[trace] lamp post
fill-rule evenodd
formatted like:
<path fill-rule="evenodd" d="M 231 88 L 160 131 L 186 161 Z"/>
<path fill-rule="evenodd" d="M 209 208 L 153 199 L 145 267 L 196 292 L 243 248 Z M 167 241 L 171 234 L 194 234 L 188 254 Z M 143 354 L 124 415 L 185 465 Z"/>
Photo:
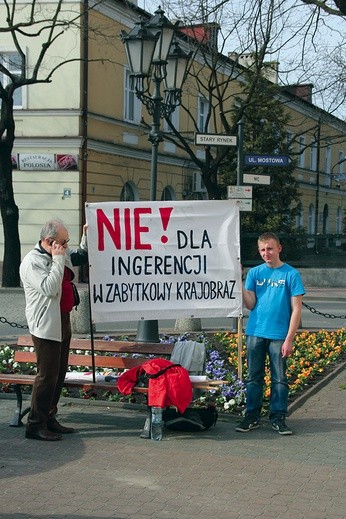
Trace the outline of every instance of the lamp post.
<path fill-rule="evenodd" d="M 168 118 L 181 102 L 182 87 L 186 77 L 187 69 L 192 53 L 185 53 L 174 39 L 176 29 L 179 22 L 173 25 L 164 15 L 164 11 L 159 7 L 148 21 L 141 19 L 129 33 L 122 31 L 121 37 L 124 44 L 130 71 L 130 76 L 135 93 L 152 117 L 151 129 L 148 138 L 152 145 L 151 154 L 150 201 L 156 201 L 157 187 L 158 146 L 163 140 L 162 133 L 160 129 L 161 119 Z M 159 342 L 158 327 L 158 320 L 146 320 L 138 322 L 137 340 L 145 342 Z M 161 91 L 162 83 L 164 85 L 163 97 Z"/>

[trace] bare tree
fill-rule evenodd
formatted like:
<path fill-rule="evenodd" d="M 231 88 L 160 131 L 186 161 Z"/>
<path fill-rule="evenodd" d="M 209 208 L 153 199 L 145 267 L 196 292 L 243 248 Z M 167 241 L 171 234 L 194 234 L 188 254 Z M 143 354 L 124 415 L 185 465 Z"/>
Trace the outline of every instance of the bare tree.
<path fill-rule="evenodd" d="M 342 42 L 345 35 L 331 24 L 332 14 L 344 15 L 325 9 L 321 15 L 321 5 L 308 6 L 303 2 L 299 3 L 289 0 L 248 0 L 244 2 L 193 0 L 187 3 L 182 0 L 163 0 L 162 4 L 169 17 L 182 19 L 183 25 L 190 28 L 189 35 L 193 35 L 194 27 L 202 26 L 209 37 L 213 28 L 218 27 L 218 43 L 211 37 L 202 41 L 196 30 L 195 59 L 190 69 L 186 89 L 205 98 L 208 109 L 202 129 L 196 117 L 183 102 L 182 109 L 186 111 L 192 123 L 193 131 L 180 133 L 168 119 L 171 132 L 164 136 L 185 151 L 202 172 L 202 177 L 210 198 L 220 198 L 222 191 L 218 178 L 218 172 L 232 152 L 226 148 L 205 148 L 204 159 L 195 153 L 193 144 L 193 132 L 207 132 L 210 127 L 217 133 L 236 135 L 239 121 L 246 115 L 247 108 L 251 103 L 259 81 L 269 72 L 278 74 L 278 90 L 293 83 L 312 82 L 313 77 L 317 79 L 316 97 L 324 109 L 337 113 L 343 106 L 346 93 L 345 84 L 345 62 Z M 327 47 L 323 38 L 323 30 L 328 30 L 335 36 L 339 36 L 333 48 Z M 242 66 L 250 63 L 251 74 L 246 77 L 251 83 L 244 96 Z M 322 62 L 322 50 L 329 58 L 329 66 Z M 249 61 L 241 61 L 244 56 L 249 56 Z M 321 2 L 325 8 L 327 2 Z"/>
<path fill-rule="evenodd" d="M 79 61 L 80 57 L 72 57 L 60 56 L 57 47 L 59 40 L 66 35 L 66 31 L 74 31 L 80 25 L 83 14 L 77 6 L 75 11 L 65 9 L 63 0 L 58 0 L 53 3 L 42 3 L 36 0 L 30 2 L 17 4 L 16 0 L 3 0 L 7 16 L 0 23 L 0 36 L 10 42 L 14 52 L 0 54 L 0 97 L 1 103 L 0 114 L 0 207 L 4 233 L 4 249 L 2 285 L 8 287 L 19 286 L 20 242 L 18 229 L 19 211 L 15 202 L 13 189 L 11 152 L 13 148 L 15 136 L 14 99 L 17 91 L 24 86 L 51 82 L 53 74 L 62 66 L 73 61 Z M 27 62 L 25 49 L 29 40 L 39 42 L 35 47 L 38 51 L 34 61 Z"/>
<path fill-rule="evenodd" d="M 211 128 L 213 132 L 229 135 L 237 135 L 239 122 L 246 118 L 247 108 L 251 106 L 259 83 L 264 84 L 263 78 L 277 74 L 276 54 L 296 35 L 288 36 L 288 42 L 281 39 L 283 30 L 290 27 L 291 6 L 272 0 L 252 0 L 242 3 L 238 10 L 232 10 L 232 2 L 207 2 L 203 0 L 193 0 L 189 5 L 178 0 L 168 0 L 165 6 L 171 17 L 181 17 L 183 25 L 181 30 L 190 36 L 189 44 L 195 48 L 195 55 L 190 68 L 186 88 L 189 93 L 204 100 L 206 109 L 203 126 L 197 116 L 183 100 L 182 107 L 190 121 L 190 131 L 182 133 L 174 125 L 170 119 L 166 120 L 171 132 L 165 133 L 165 138 L 175 143 L 177 147 L 185 151 L 200 170 L 210 199 L 220 199 L 223 195 L 224 189 L 219 177 L 220 168 L 227 163 L 232 152 L 228 147 L 205 147 L 203 159 L 195 150 L 193 137 L 195 133 L 207 133 Z M 233 45 L 233 51 L 228 57 L 228 50 L 231 40 Z M 273 93 L 270 80 L 267 82 L 271 97 Z M 200 37 L 200 28 L 204 29 L 205 38 Z M 249 85 L 244 91 L 244 80 Z M 215 36 L 217 28 L 218 42 Z M 278 86 L 276 90 L 277 95 L 280 90 Z"/>
<path fill-rule="evenodd" d="M 316 104 L 342 118 L 345 116 L 345 46 L 345 0 L 334 1 L 306 0 L 299 2 L 292 0 L 246 0 L 245 2 L 193 0 L 187 4 L 180 0 L 163 0 L 163 5 L 169 16 L 182 19 L 187 23 L 203 23 L 214 22 L 220 24 L 219 39 L 219 51 L 223 53 L 235 52 L 239 54 L 252 51 L 261 34 L 260 21 L 266 29 L 266 13 L 271 20 L 270 42 L 266 50 L 266 60 L 279 62 L 279 82 L 283 85 L 308 82 L 314 84 L 314 100 Z"/>
<path fill-rule="evenodd" d="M 328 2 L 325 0 L 324 1 L 318 0 L 301 0 L 304 4 L 312 5 L 321 10 L 329 14 L 340 16 L 346 16 L 346 0 L 336 0 Z"/>
<path fill-rule="evenodd" d="M 287 28 L 283 39 L 287 41 L 287 32 L 293 36 L 293 46 L 285 44 L 283 50 L 278 57 L 280 61 L 280 81 L 284 84 L 295 83 L 312 83 L 314 87 L 314 98 L 315 104 L 341 118 L 346 116 L 345 105 L 346 94 L 345 79 L 346 72 L 345 43 L 345 1 L 340 2 L 311 0 L 303 1 L 299 3 L 295 2 L 291 11 L 292 26 Z M 284 2 L 289 5 L 290 0 Z M 338 9 L 334 9 L 337 4 Z"/>

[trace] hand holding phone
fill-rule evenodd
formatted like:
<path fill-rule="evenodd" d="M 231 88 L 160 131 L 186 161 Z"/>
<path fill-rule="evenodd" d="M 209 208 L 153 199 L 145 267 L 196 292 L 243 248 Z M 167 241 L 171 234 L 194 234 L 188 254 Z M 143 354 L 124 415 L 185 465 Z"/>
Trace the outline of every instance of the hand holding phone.
<path fill-rule="evenodd" d="M 52 256 L 59 255 L 65 255 L 65 249 L 61 244 L 54 240 L 53 239 L 50 243 L 51 247 L 51 252 Z"/>

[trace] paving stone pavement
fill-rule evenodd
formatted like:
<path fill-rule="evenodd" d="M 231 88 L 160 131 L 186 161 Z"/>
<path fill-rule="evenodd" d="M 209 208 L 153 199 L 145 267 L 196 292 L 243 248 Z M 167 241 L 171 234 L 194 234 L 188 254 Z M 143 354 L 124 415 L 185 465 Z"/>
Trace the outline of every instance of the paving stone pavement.
<path fill-rule="evenodd" d="M 294 519 L 344 519 L 346 515 L 345 481 L 346 477 L 346 374 L 345 369 L 293 412 L 288 421 L 295 434 L 291 436 L 281 436 L 273 430 L 265 419 L 260 428 L 245 434 L 234 432 L 238 417 L 221 417 L 214 428 L 202 433 L 176 433 L 165 431 L 163 441 L 141 440 L 139 433 L 145 418 L 143 411 L 125 409 L 115 405 L 104 403 L 74 401 L 62 399 L 59 418 L 62 423 L 76 427 L 78 433 L 65 436 L 61 442 L 42 442 L 24 439 L 24 428 L 14 428 L 7 426 L 16 402 L 7 396 L 0 397 L 0 519 L 148 519 L 192 519 L 196 518 L 217 519 L 253 519 L 259 518 Z"/>

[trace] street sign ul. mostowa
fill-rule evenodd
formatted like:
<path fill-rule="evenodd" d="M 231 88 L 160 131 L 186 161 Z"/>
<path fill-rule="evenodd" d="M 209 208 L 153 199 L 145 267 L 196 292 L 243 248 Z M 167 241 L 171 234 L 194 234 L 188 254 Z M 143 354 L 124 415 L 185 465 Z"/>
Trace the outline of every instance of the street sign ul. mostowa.
<path fill-rule="evenodd" d="M 244 166 L 269 166 L 273 167 L 278 166 L 280 167 L 289 165 L 289 157 L 282 155 L 244 155 Z"/>

